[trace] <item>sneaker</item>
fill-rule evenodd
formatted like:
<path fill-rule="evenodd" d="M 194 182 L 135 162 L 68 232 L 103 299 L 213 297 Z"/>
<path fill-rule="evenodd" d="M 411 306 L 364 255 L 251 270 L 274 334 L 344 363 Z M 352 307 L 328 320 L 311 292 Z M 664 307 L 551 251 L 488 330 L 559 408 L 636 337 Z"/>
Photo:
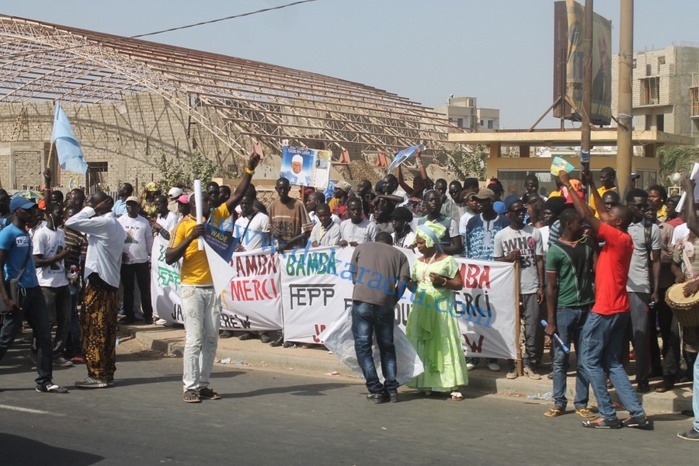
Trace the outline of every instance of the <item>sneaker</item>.
<path fill-rule="evenodd" d="M 68 360 L 61 356 L 60 356 L 53 358 L 53 364 L 54 366 L 67 367 L 72 367 L 75 365 L 69 360 Z"/>
<path fill-rule="evenodd" d="M 217 400 L 221 399 L 221 396 L 217 393 L 211 389 L 207 387 L 196 390 L 199 398 L 204 399 Z"/>
<path fill-rule="evenodd" d="M 541 377 L 533 368 L 529 367 L 525 367 L 523 371 L 525 376 L 526 376 L 530 379 L 535 380 L 541 380 Z"/>
<path fill-rule="evenodd" d="M 368 395 L 367 394 L 367 399 L 371 401 L 375 404 L 380 404 L 391 401 L 390 400 L 390 396 L 385 392 L 380 392 L 376 393 L 372 393 Z"/>
<path fill-rule="evenodd" d="M 473 370 L 477 367 L 475 363 L 469 362 L 467 362 L 466 367 L 468 371 L 472 371 Z"/>
<path fill-rule="evenodd" d="M 75 364 L 85 364 L 86 361 L 84 356 L 75 356 L 71 358 L 71 362 Z"/>
<path fill-rule="evenodd" d="M 168 322 L 167 320 L 160 318 L 155 321 L 155 325 L 165 326 Z"/>
<path fill-rule="evenodd" d="M 296 348 L 296 344 L 290 341 L 287 341 L 283 343 L 282 347 L 285 348 Z"/>
<path fill-rule="evenodd" d="M 56 393 L 63 394 L 68 393 L 68 389 L 60 386 L 53 383 L 48 383 L 48 384 L 37 386 L 36 389 L 37 392 L 48 393 Z"/>
<path fill-rule="evenodd" d="M 75 382 L 75 386 L 79 388 L 104 388 L 108 386 L 107 381 L 97 378 L 87 376 L 84 380 Z"/>
<path fill-rule="evenodd" d="M 487 364 L 487 368 L 492 371 L 497 372 L 501 370 L 501 366 L 498 364 L 494 362 L 490 362 L 492 363 Z"/>
<path fill-rule="evenodd" d="M 397 403 L 400 401 L 399 398 L 398 394 L 396 391 L 392 391 L 388 393 L 389 397 L 389 402 L 392 403 Z"/>
<path fill-rule="evenodd" d="M 506 374 L 506 378 L 510 380 L 513 380 L 519 377 L 518 376 L 516 369 L 512 369 Z"/>
<path fill-rule="evenodd" d="M 653 430 L 654 426 L 653 425 L 653 421 L 643 414 L 642 416 L 631 417 L 626 419 L 621 422 L 624 427 L 637 428 L 643 430 Z"/>
<path fill-rule="evenodd" d="M 699 431 L 698 431 L 694 429 L 690 429 L 689 431 L 678 433 L 677 436 L 682 439 L 692 441 L 699 441 Z"/>

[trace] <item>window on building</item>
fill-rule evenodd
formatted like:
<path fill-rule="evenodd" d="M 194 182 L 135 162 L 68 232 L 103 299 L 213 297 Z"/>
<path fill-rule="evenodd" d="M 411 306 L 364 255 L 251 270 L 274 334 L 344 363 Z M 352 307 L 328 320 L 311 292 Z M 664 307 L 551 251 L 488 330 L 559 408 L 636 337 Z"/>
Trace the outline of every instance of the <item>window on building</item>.
<path fill-rule="evenodd" d="M 665 65 L 665 56 L 662 56 L 658 57 L 658 66 L 663 65 Z"/>
<path fill-rule="evenodd" d="M 635 69 L 637 65 L 637 60 L 635 57 L 632 62 L 632 68 Z"/>
<path fill-rule="evenodd" d="M 646 76 L 651 76 L 652 72 L 651 64 L 646 64 Z"/>
<path fill-rule="evenodd" d="M 649 130 L 651 129 L 652 115 L 648 114 L 647 113 L 644 117 L 644 130 L 648 131 Z"/>
<path fill-rule="evenodd" d="M 659 131 L 664 131 L 664 114 L 660 114 L 656 116 L 656 129 Z"/>
<path fill-rule="evenodd" d="M 464 121 L 463 123 L 463 118 L 458 118 L 457 121 L 457 126 L 461 128 L 465 127 L 463 125 Z"/>
<path fill-rule="evenodd" d="M 699 87 L 691 87 L 690 90 L 691 113 L 691 117 L 699 116 Z"/>
<path fill-rule="evenodd" d="M 640 80 L 641 88 L 641 105 L 655 105 L 659 103 L 660 77 L 653 77 L 651 78 L 645 78 Z"/>
<path fill-rule="evenodd" d="M 108 184 L 108 162 L 88 162 L 88 170 L 86 174 L 86 184 L 89 192 L 95 191 L 93 190 L 99 188 L 101 189 Z"/>
<path fill-rule="evenodd" d="M 488 120 L 487 125 L 488 129 L 492 129 L 494 128 L 494 124 L 493 120 Z"/>
<path fill-rule="evenodd" d="M 480 120 L 480 126 L 483 127 L 484 125 L 484 120 Z"/>

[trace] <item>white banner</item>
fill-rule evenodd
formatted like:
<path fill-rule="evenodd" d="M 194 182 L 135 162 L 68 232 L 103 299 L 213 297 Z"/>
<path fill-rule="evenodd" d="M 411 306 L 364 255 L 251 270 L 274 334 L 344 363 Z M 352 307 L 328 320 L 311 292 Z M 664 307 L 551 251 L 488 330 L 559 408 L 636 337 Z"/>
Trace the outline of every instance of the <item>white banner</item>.
<path fill-rule="evenodd" d="M 353 285 L 351 281 L 350 263 L 354 248 L 333 248 L 327 247 L 299 250 L 281 255 L 264 252 L 235 253 L 229 264 L 214 255 L 210 262 L 212 274 L 223 282 L 221 296 L 223 311 L 220 327 L 235 330 L 271 330 L 283 328 L 286 341 L 321 344 L 322 340 L 319 335 L 345 317 L 351 308 Z M 515 285 L 516 275 L 514 264 L 503 262 L 480 261 L 456 258 L 464 286 L 462 290 L 453 293 L 455 302 L 448 311 L 458 318 L 464 349 L 468 356 L 516 359 L 516 312 L 518 308 Z M 170 266 L 165 263 L 166 242 L 156 236 L 152 257 L 152 297 L 154 310 L 159 317 L 171 322 L 182 322 L 179 294 L 179 268 L 177 264 Z M 395 308 L 395 321 L 404 331 L 414 296 L 407 291 Z M 409 250 L 402 249 L 411 264 L 416 260 L 416 255 Z"/>
<path fill-rule="evenodd" d="M 261 331 L 282 329 L 281 299 L 278 264 L 276 257 L 268 252 L 256 252 L 235 253 L 229 265 L 207 246 L 207 255 L 212 274 L 215 278 L 217 290 L 224 286 L 220 293 L 222 308 L 220 328 L 224 329 Z M 179 291 L 180 285 L 179 264 L 168 265 L 165 261 L 165 253 L 168 243 L 157 235 L 155 239 L 151 258 L 152 264 L 151 268 L 152 278 L 151 293 L 154 311 L 157 315 L 171 323 L 175 322 L 183 323 Z"/>
<path fill-rule="evenodd" d="M 353 286 L 351 281 L 350 264 L 353 248 L 316 248 L 297 251 L 284 255 L 280 259 L 285 340 L 307 343 L 322 343 L 319 334 L 342 318 L 351 307 Z M 517 301 L 516 297 L 514 264 L 502 262 L 478 261 L 461 258 L 456 258 L 464 286 L 461 291 L 453 292 L 455 302 L 448 311 L 458 318 L 464 349 L 469 356 L 516 359 L 515 334 Z M 408 290 L 396 307 L 396 322 L 404 330 L 414 297 Z M 417 256 L 410 250 L 402 249 L 412 265 Z"/>

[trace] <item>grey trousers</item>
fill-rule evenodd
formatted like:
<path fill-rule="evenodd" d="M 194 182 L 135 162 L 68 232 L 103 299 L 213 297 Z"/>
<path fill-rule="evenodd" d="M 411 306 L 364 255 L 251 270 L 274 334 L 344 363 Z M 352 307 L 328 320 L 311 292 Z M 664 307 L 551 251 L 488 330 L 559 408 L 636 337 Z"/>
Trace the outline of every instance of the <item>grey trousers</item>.
<path fill-rule="evenodd" d="M 650 301 L 650 293 L 644 293 L 628 292 L 630 308 L 631 335 L 636 359 L 636 383 L 643 383 L 648 381 L 650 369 L 650 347 L 649 314 L 648 305 Z"/>

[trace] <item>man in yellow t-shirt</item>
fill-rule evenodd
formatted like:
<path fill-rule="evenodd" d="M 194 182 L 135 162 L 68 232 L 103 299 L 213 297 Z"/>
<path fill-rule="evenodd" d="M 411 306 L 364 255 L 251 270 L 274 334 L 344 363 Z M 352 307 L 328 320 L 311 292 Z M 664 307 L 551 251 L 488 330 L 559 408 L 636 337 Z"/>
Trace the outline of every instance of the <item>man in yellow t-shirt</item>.
<path fill-rule="evenodd" d="M 209 377 L 212 369 L 217 347 L 220 315 L 220 301 L 214 290 L 212 277 L 205 251 L 198 248 L 198 238 L 206 234 L 205 224 L 197 222 L 193 215 L 184 217 L 177 227 L 166 252 L 166 262 L 171 265 L 182 258 L 182 264 L 180 272 L 182 308 L 186 337 L 183 365 L 184 401 L 188 403 L 200 403 L 202 398 L 215 400 L 221 397 L 209 387 Z M 211 199 L 207 193 L 202 193 L 202 204 L 205 220 L 210 215 L 217 219 L 227 219 L 245 194 L 260 158 L 258 154 L 252 154 L 245 169 L 245 173 L 236 190 L 227 201 L 211 212 Z M 197 212 L 193 194 L 189 200 L 192 212 Z"/>
<path fill-rule="evenodd" d="M 611 191 L 616 191 L 617 189 L 615 182 L 616 174 L 615 170 L 611 167 L 606 167 L 601 170 L 600 175 L 600 186 L 597 190 L 601 198 L 603 197 L 606 192 Z M 594 208 L 591 193 L 590 195 L 590 200 L 589 204 L 591 209 L 595 212 L 595 216 L 599 219 L 599 215 Z"/>

